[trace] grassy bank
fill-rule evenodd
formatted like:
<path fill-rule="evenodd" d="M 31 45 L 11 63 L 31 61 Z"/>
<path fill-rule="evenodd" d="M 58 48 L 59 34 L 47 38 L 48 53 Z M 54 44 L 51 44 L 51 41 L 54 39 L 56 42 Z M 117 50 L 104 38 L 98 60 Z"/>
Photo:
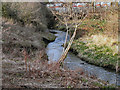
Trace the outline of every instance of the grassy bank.
<path fill-rule="evenodd" d="M 115 54 L 111 48 L 111 47 L 104 45 L 99 45 L 99 46 L 94 43 L 90 38 L 85 41 L 86 40 L 82 39 L 78 38 L 80 39 L 74 41 L 71 48 L 73 51 L 73 52 L 77 52 L 79 57 L 84 59 L 84 60 L 88 62 L 102 67 L 106 67 L 111 69 L 115 69 L 117 60 L 118 60 L 118 54 Z M 119 65 L 120 67 L 120 64 Z"/>

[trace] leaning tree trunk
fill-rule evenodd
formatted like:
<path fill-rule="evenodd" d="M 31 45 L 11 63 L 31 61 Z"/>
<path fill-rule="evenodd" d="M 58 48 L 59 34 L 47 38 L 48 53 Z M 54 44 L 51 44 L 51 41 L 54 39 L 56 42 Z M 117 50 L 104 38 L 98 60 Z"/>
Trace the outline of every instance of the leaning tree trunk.
<path fill-rule="evenodd" d="M 69 42 L 67 47 L 63 53 L 62 54 L 59 60 L 58 59 L 58 63 L 62 63 L 66 57 L 67 54 L 72 44 L 76 34 L 77 29 L 77 25 L 76 24 L 75 30 Z"/>

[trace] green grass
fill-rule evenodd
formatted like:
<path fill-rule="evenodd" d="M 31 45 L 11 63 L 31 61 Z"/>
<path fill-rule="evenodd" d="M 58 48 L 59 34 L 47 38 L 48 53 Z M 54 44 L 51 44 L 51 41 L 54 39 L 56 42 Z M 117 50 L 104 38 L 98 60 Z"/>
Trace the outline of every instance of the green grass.
<path fill-rule="evenodd" d="M 104 46 L 98 46 L 94 44 L 91 42 L 87 43 L 89 42 L 85 43 L 79 40 L 75 40 L 74 43 L 73 43 L 71 48 L 77 52 L 81 54 L 82 54 L 83 58 L 84 56 L 88 56 L 86 57 L 90 59 L 85 61 L 87 61 L 96 65 L 102 66 L 103 67 L 107 67 L 111 69 L 115 69 L 117 60 L 118 60 L 118 54 L 113 55 L 113 52 L 111 48 L 107 46 L 103 45 Z M 88 44 L 90 45 L 87 45 Z"/>

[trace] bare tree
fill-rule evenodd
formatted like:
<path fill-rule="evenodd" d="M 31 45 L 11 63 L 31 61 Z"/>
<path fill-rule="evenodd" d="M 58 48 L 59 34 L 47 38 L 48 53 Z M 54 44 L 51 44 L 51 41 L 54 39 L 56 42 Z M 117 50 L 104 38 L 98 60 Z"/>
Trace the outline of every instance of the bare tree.
<path fill-rule="evenodd" d="M 58 61 L 58 63 L 63 63 L 64 59 L 65 59 L 68 52 L 71 46 L 76 35 L 76 30 L 77 32 L 78 27 L 83 21 L 87 16 L 88 14 L 88 10 L 85 10 L 85 8 L 75 7 L 73 7 L 73 2 L 69 2 L 67 3 L 62 3 L 62 5 L 63 11 L 59 11 L 51 9 L 50 8 L 51 12 L 55 15 L 53 16 L 57 16 L 56 17 L 60 22 L 66 26 L 66 31 L 67 29 L 66 33 L 66 37 L 65 39 L 63 51 L 61 56 Z M 71 37 L 67 45 L 67 40 L 68 34 L 70 30 L 69 28 L 75 29 L 74 30 L 73 35 Z M 55 2 L 54 4 L 56 4 Z"/>

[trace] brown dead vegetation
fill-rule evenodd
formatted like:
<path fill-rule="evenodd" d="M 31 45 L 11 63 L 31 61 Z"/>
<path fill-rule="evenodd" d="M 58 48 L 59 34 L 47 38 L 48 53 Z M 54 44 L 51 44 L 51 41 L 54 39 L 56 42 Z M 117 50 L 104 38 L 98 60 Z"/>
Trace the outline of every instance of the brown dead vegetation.
<path fill-rule="evenodd" d="M 84 70 L 80 69 L 74 70 L 75 71 L 67 69 L 69 68 L 63 67 L 58 67 L 57 63 L 56 62 L 50 63 L 49 64 L 47 60 L 42 60 L 44 59 L 40 57 L 42 57 L 45 55 L 40 52 L 44 52 L 42 51 L 40 51 L 37 55 L 35 60 L 30 60 L 30 58 L 27 58 L 28 59 L 24 61 L 24 59 L 20 58 L 15 58 L 12 60 L 10 60 L 5 57 L 4 56 L 3 63 L 3 88 L 65 88 L 63 87 L 70 88 L 96 88 L 104 86 L 102 85 L 106 85 L 108 84 L 104 82 L 104 83 L 97 79 L 93 76 L 89 77 L 86 75 L 85 76 Z M 99 85 L 95 85 L 95 83 L 99 83 Z M 26 55 L 25 53 L 24 56 L 26 59 Z M 25 63 L 26 61 L 26 65 Z"/>

